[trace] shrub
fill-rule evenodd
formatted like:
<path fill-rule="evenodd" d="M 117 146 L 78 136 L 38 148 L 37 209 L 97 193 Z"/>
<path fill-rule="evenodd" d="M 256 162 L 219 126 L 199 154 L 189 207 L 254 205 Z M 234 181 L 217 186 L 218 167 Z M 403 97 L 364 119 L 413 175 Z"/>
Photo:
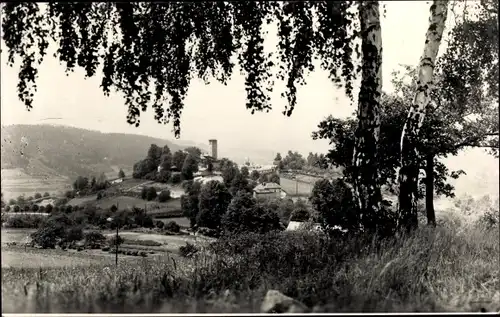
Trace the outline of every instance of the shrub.
<path fill-rule="evenodd" d="M 34 199 L 33 196 L 27 196 L 29 197 L 25 200 L 29 201 L 32 201 Z"/>
<path fill-rule="evenodd" d="M 10 212 L 11 208 L 10 205 L 8 205 L 5 207 L 5 211 L 7 212 Z"/>
<path fill-rule="evenodd" d="M 300 200 L 295 203 L 295 205 L 293 211 L 291 215 L 290 220 L 291 221 L 305 222 L 310 220 L 311 216 L 309 211 L 305 203 Z"/>
<path fill-rule="evenodd" d="M 57 207 L 60 207 L 66 204 L 69 200 L 66 198 L 60 198 L 61 199 L 57 199 L 55 202 L 55 206 Z"/>
<path fill-rule="evenodd" d="M 21 210 L 20 206 L 18 205 L 14 205 L 13 210 L 15 212 L 20 212 Z"/>
<path fill-rule="evenodd" d="M 41 215 L 19 214 L 12 214 L 14 215 L 9 215 L 5 217 L 4 227 L 8 228 L 39 228 L 46 220 L 46 216 Z"/>
<path fill-rule="evenodd" d="M 164 229 L 171 232 L 176 233 L 180 232 L 180 226 L 174 221 L 170 221 L 165 225 Z"/>
<path fill-rule="evenodd" d="M 43 197 L 50 197 L 50 194 L 47 192 L 46 191 L 43 195 Z"/>
<path fill-rule="evenodd" d="M 140 195 L 143 200 L 146 200 L 148 191 L 148 187 L 147 186 L 143 186 L 141 190 L 141 194 Z"/>
<path fill-rule="evenodd" d="M 70 242 L 79 241 L 83 239 L 84 238 L 82 226 L 73 226 L 67 229 L 64 237 L 64 241 L 66 242 Z"/>
<path fill-rule="evenodd" d="M 487 210 L 489 211 L 484 212 L 484 214 L 479 217 L 478 222 L 481 226 L 483 226 L 487 229 L 491 229 L 496 228 L 497 230 L 500 222 L 498 209 L 497 211 L 493 211 Z"/>
<path fill-rule="evenodd" d="M 212 229 L 205 227 L 200 227 L 197 229 L 197 233 L 208 237 L 212 237 L 217 238 L 219 237 L 219 233 L 218 230 L 214 229 Z"/>
<path fill-rule="evenodd" d="M 177 184 L 181 183 L 182 179 L 181 173 L 179 172 L 175 172 L 173 173 L 172 174 L 170 180 L 172 184 Z"/>
<path fill-rule="evenodd" d="M 41 197 L 43 196 L 39 193 L 37 193 L 34 195 L 35 199 L 43 198 Z"/>
<path fill-rule="evenodd" d="M 150 187 L 147 189 L 146 196 L 146 200 L 150 201 L 155 199 L 157 196 L 157 191 L 155 187 Z"/>
<path fill-rule="evenodd" d="M 36 212 L 40 211 L 39 210 L 39 206 L 37 204 L 33 204 L 31 208 L 31 211 Z"/>
<path fill-rule="evenodd" d="M 123 244 L 125 240 L 119 234 L 118 237 L 118 241 L 115 234 L 110 238 L 109 239 L 109 245 L 112 247 L 116 246 L 117 244 L 119 245 Z"/>
<path fill-rule="evenodd" d="M 155 227 L 161 229 L 164 227 L 164 223 L 162 221 L 158 220 L 156 221 L 155 222 Z"/>
<path fill-rule="evenodd" d="M 30 211 L 31 207 L 32 206 L 26 205 L 23 207 L 23 211 L 28 212 Z"/>
<path fill-rule="evenodd" d="M 106 240 L 106 237 L 101 233 L 97 231 L 91 231 L 84 234 L 85 245 L 88 246 L 93 247 L 91 248 L 97 247 Z"/>
<path fill-rule="evenodd" d="M 345 181 L 341 179 L 338 179 L 331 182 L 325 178 L 316 182 L 312 191 L 310 200 L 315 210 L 319 213 L 319 217 L 324 229 L 330 230 L 336 226 L 349 230 L 356 230 L 359 226 L 358 213 L 354 204 L 351 190 Z"/>
<path fill-rule="evenodd" d="M 103 196 L 101 192 L 98 192 L 97 195 L 96 200 L 98 200 L 102 199 Z"/>
<path fill-rule="evenodd" d="M 66 191 L 64 196 L 68 199 L 72 199 L 75 198 L 75 192 L 71 190 L 67 190 L 69 191 Z"/>
<path fill-rule="evenodd" d="M 72 212 L 73 210 L 73 206 L 69 205 L 67 205 L 64 210 L 64 212 L 68 214 Z"/>
<path fill-rule="evenodd" d="M 41 205 L 41 207 L 40 205 L 38 211 L 42 213 L 45 213 L 45 206 Z"/>
<path fill-rule="evenodd" d="M 151 246 L 162 246 L 163 244 L 157 241 L 151 240 L 140 240 L 124 239 L 123 245 L 124 244 L 132 245 Z"/>
<path fill-rule="evenodd" d="M 199 251 L 199 248 L 193 244 L 186 242 L 186 245 L 184 246 L 179 247 L 179 254 L 184 257 L 191 257 Z"/>
<path fill-rule="evenodd" d="M 164 189 L 166 190 L 161 191 L 158 197 L 158 201 L 161 202 L 165 202 L 171 199 L 171 194 L 169 190 L 168 189 Z"/>

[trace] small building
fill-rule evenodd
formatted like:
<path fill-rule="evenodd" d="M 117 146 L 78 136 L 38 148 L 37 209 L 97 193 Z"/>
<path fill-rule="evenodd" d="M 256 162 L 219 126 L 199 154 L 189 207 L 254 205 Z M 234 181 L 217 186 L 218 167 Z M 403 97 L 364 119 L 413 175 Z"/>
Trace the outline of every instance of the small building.
<path fill-rule="evenodd" d="M 263 183 L 258 185 L 254 188 L 253 193 L 254 198 L 281 198 L 281 194 L 282 190 L 280 185 L 277 184 L 272 182 L 267 182 L 269 183 Z"/>
<path fill-rule="evenodd" d="M 217 181 L 222 183 L 224 182 L 222 177 L 217 175 L 212 175 L 214 176 L 199 176 L 194 178 L 193 181 L 202 182 L 200 183 L 204 184 L 210 181 Z"/>
<path fill-rule="evenodd" d="M 123 182 L 123 178 L 117 178 L 119 179 L 115 179 L 110 182 L 112 184 L 118 184 L 122 182 Z"/>

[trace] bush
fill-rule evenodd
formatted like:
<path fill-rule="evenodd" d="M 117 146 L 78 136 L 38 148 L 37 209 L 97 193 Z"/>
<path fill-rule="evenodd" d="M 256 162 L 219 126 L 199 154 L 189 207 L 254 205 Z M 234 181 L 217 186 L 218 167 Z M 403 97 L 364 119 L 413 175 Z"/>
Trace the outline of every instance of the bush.
<path fill-rule="evenodd" d="M 31 208 L 31 211 L 36 212 L 40 211 L 39 210 L 39 206 L 35 204 L 33 204 Z"/>
<path fill-rule="evenodd" d="M 155 222 L 155 227 L 160 229 L 164 228 L 164 223 L 162 221 L 158 220 L 156 221 Z"/>
<path fill-rule="evenodd" d="M 319 221 L 321 222 L 324 229 L 329 230 L 337 226 L 349 230 L 357 230 L 359 227 L 359 222 L 357 208 L 354 204 L 351 190 L 347 183 L 341 179 L 337 179 L 332 182 L 326 179 L 323 179 L 316 182 L 312 191 L 310 201 L 314 208 L 319 214 Z M 367 228 L 371 225 L 376 225 L 377 223 L 373 222 L 371 223 L 367 223 Z"/>
<path fill-rule="evenodd" d="M 116 244 L 120 245 L 124 243 L 125 240 L 119 235 L 118 234 L 118 239 L 117 241 L 116 235 L 114 235 L 108 240 L 109 242 L 109 246 L 113 247 L 117 245 Z M 118 241 L 118 243 L 116 242 Z"/>
<path fill-rule="evenodd" d="M 66 202 L 70 201 L 66 198 L 59 198 L 61 199 L 57 199 L 55 202 L 55 206 L 58 207 L 60 207 L 66 204 L 68 203 Z"/>
<path fill-rule="evenodd" d="M 98 192 L 97 195 L 96 200 L 99 200 L 103 198 L 103 196 L 101 192 Z"/>
<path fill-rule="evenodd" d="M 45 213 L 45 209 L 46 207 L 42 205 L 38 207 L 40 208 L 37 210 L 41 213 Z"/>
<path fill-rule="evenodd" d="M 180 231 L 180 226 L 174 221 L 170 221 L 165 225 L 164 229 L 173 233 L 179 233 Z"/>
<path fill-rule="evenodd" d="M 40 193 L 36 193 L 34 196 L 35 200 L 36 199 L 42 198 L 42 195 Z"/>
<path fill-rule="evenodd" d="M 50 194 L 47 192 L 46 191 L 43 195 L 43 197 L 50 197 Z"/>
<path fill-rule="evenodd" d="M 157 196 L 157 192 L 156 188 L 152 187 L 149 187 L 147 190 L 146 195 L 146 200 L 150 201 L 155 199 Z"/>
<path fill-rule="evenodd" d="M 140 193 L 141 199 L 146 200 L 148 191 L 148 187 L 147 186 L 143 186 L 141 190 L 141 195 Z"/>
<path fill-rule="evenodd" d="M 303 202 L 299 200 L 295 204 L 292 214 L 291 213 L 290 221 L 294 221 L 303 222 L 309 221 L 311 217 L 310 212 L 304 202 Z"/>
<path fill-rule="evenodd" d="M 483 226 L 487 229 L 497 229 L 498 231 L 498 227 L 500 223 L 500 219 L 499 212 L 497 211 L 485 211 L 484 214 L 479 217 L 478 222 L 481 226 Z"/>
<path fill-rule="evenodd" d="M 50 214 L 54 209 L 51 204 L 47 204 L 49 205 L 45 206 L 45 212 Z"/>
<path fill-rule="evenodd" d="M 193 244 L 186 242 L 186 245 L 184 246 L 179 247 L 179 254 L 184 257 L 191 257 L 199 251 L 199 248 Z"/>
<path fill-rule="evenodd" d="M 202 235 L 205 236 L 210 237 L 217 238 L 219 237 L 219 233 L 218 230 L 212 229 L 205 227 L 200 227 L 197 229 L 197 233 Z"/>
<path fill-rule="evenodd" d="M 69 242 L 69 243 L 82 240 L 84 238 L 82 226 L 73 226 L 69 228 L 66 231 L 64 239 L 64 242 Z"/>
<path fill-rule="evenodd" d="M 18 205 L 14 205 L 13 210 L 15 212 L 20 212 L 21 210 L 20 206 Z"/>
<path fill-rule="evenodd" d="M 93 248 L 98 248 L 106 239 L 106 237 L 101 233 L 97 231 L 91 231 L 84 234 L 85 245 L 90 247 Z"/>
<path fill-rule="evenodd" d="M 72 212 L 73 211 L 73 207 L 71 205 L 67 205 L 64 209 L 64 212 L 68 214 Z"/>
<path fill-rule="evenodd" d="M 172 174 L 170 180 L 172 184 L 177 184 L 181 183 L 182 179 L 182 176 L 180 172 L 175 172 L 173 173 Z"/>
<path fill-rule="evenodd" d="M 64 196 L 66 197 L 64 198 L 71 199 L 75 198 L 75 192 L 71 190 L 67 190 L 69 191 L 66 191 Z"/>
<path fill-rule="evenodd" d="M 28 212 L 30 211 L 31 207 L 30 205 L 25 205 L 23 209 L 23 211 Z"/>
<path fill-rule="evenodd" d="M 4 225 L 6 228 L 39 228 L 46 220 L 46 216 L 41 215 L 19 214 L 12 215 L 6 215 Z"/>
<path fill-rule="evenodd" d="M 6 212 L 10 212 L 11 208 L 10 205 L 6 205 L 8 206 L 5 206 L 5 210 Z"/>
<path fill-rule="evenodd" d="M 158 197 L 158 201 L 161 202 L 165 202 L 171 199 L 171 194 L 169 190 L 168 189 L 164 189 L 166 190 L 161 191 Z"/>

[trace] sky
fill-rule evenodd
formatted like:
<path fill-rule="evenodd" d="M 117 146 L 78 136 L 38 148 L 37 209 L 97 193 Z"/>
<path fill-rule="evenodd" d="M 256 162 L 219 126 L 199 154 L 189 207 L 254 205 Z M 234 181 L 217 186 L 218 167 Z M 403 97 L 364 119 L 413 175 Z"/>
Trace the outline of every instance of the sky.
<path fill-rule="evenodd" d="M 291 149 L 304 153 L 312 152 L 326 152 L 329 143 L 324 140 L 312 140 L 311 135 L 321 120 L 331 114 L 338 117 L 350 116 L 355 109 L 349 102 L 342 90 L 336 89 L 328 78 L 326 72 L 319 69 L 307 76 L 307 85 L 299 88 L 297 105 L 291 117 L 281 115 L 286 101 L 279 97 L 283 86 L 278 84 L 272 96 L 273 110 L 269 113 L 257 113 L 253 115 L 245 108 L 246 94 L 244 88 L 244 79 L 236 69 L 231 81 L 225 86 L 216 82 L 206 85 L 201 81 L 196 80 L 191 83 L 181 119 L 181 141 L 186 140 L 206 144 L 210 138 L 218 139 L 219 148 L 249 148 L 285 152 Z M 18 99 L 16 90 L 18 65 L 9 68 L 6 64 L 6 54 L 3 48 L 1 66 L 1 125 L 18 124 L 38 124 L 42 123 L 61 124 L 106 132 L 134 133 L 167 139 L 174 139 L 171 125 L 162 125 L 154 122 L 152 110 L 142 114 L 140 127 L 130 126 L 126 121 L 127 109 L 122 98 L 116 94 L 106 98 L 99 87 L 100 77 L 84 79 L 83 73 L 79 68 L 69 75 L 65 74 L 64 69 L 55 58 L 48 54 L 39 70 L 38 87 L 32 111 L 28 112 Z M 386 2 L 386 17 L 382 19 L 383 63 L 383 90 L 391 91 L 390 79 L 391 73 L 400 64 L 417 65 L 423 49 L 428 22 L 430 5 L 423 1 L 405 2 Z M 276 37 L 270 36 L 266 41 L 266 46 L 271 49 L 276 46 Z"/>

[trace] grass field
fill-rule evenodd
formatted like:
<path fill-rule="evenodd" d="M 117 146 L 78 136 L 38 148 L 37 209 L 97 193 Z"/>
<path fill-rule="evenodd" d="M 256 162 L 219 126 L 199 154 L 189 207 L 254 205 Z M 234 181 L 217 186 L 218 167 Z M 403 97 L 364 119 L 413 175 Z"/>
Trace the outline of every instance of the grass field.
<path fill-rule="evenodd" d="M 120 256 L 118 268 L 113 267 L 113 255 L 103 256 L 95 263 L 96 256 L 76 253 L 69 258 L 55 251 L 37 250 L 28 255 L 17 255 L 17 259 L 9 259 L 10 268 L 2 260 L 2 308 L 5 313 L 49 312 L 54 313 L 86 312 L 91 313 L 116 312 L 183 313 L 196 312 L 258 312 L 265 293 L 270 289 L 275 289 L 302 302 L 309 307 L 320 305 L 318 312 L 449 312 L 500 311 L 500 297 L 498 228 L 487 231 L 467 225 L 458 228 L 451 224 L 436 229 L 422 228 L 413 234 L 386 241 L 376 246 L 368 240 L 344 241 L 328 241 L 314 235 L 282 233 L 263 235 L 249 235 L 222 241 L 214 255 L 204 252 L 193 258 L 186 259 L 169 254 L 141 258 Z M 44 263 L 45 268 L 34 267 L 31 263 Z M 132 239 L 152 238 L 135 234 Z M 57 264 L 45 258 L 58 258 Z"/>
<path fill-rule="evenodd" d="M 287 196 L 301 196 L 306 197 L 310 195 L 312 191 L 314 184 L 312 184 L 307 182 L 292 180 L 287 178 L 281 177 L 280 178 L 280 184 L 282 188 L 287 194 Z"/>
<path fill-rule="evenodd" d="M 90 203 L 95 203 L 95 206 L 105 209 L 109 209 L 112 205 L 117 205 L 120 210 L 135 207 L 142 208 L 146 208 L 147 212 L 153 215 L 160 215 L 168 216 L 173 214 L 178 215 L 181 207 L 180 203 L 180 199 L 172 199 L 164 203 L 162 203 L 155 201 L 148 201 L 135 197 L 125 196 L 107 197 L 97 200 L 97 195 L 92 195 L 84 197 L 71 199 L 68 203 L 68 205 L 82 205 Z"/>
<path fill-rule="evenodd" d="M 31 196 L 38 192 L 43 194 L 44 192 L 55 193 L 63 192 L 66 190 L 71 189 L 71 185 L 69 179 L 54 176 L 42 177 L 43 176 L 38 177 L 27 175 L 20 169 L 1 169 L 2 192 L 4 195 L 4 199 L 8 200 L 12 198 L 15 199 L 20 195 Z"/>

